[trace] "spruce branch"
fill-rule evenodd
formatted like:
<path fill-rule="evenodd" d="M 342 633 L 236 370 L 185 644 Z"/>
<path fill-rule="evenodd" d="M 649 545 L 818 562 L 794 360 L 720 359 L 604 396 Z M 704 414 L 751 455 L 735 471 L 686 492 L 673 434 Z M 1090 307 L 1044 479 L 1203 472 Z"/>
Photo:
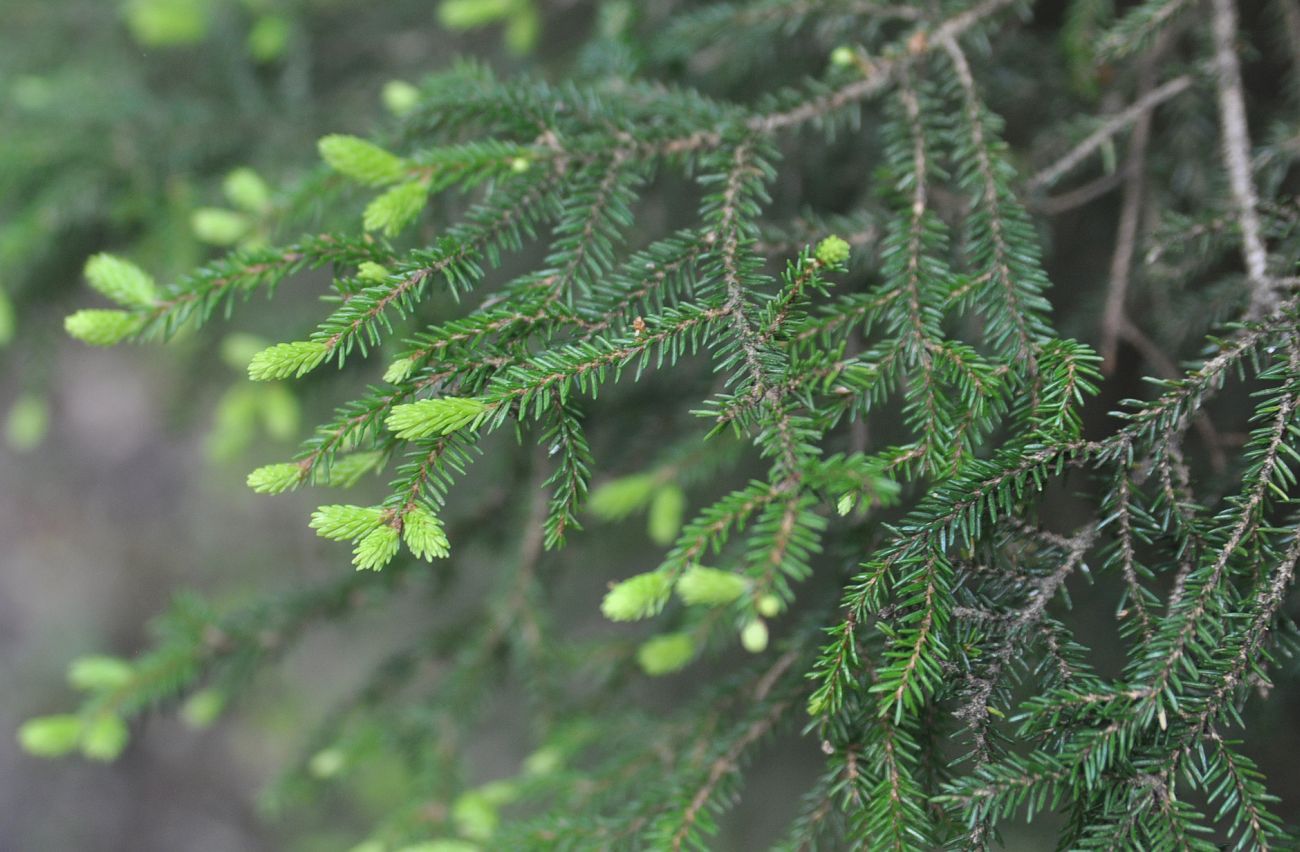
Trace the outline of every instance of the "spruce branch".
<path fill-rule="evenodd" d="M 788 740 L 825 758 L 779 848 L 992 849 L 1014 815 L 1051 812 L 1061 848 L 1281 848 L 1293 839 L 1250 752 L 1257 704 L 1297 643 L 1287 607 L 1300 548 L 1295 495 L 1300 457 L 1299 301 L 1285 268 L 1300 258 L 1300 214 L 1281 195 L 1300 156 L 1290 93 L 1260 99 L 1238 45 L 1263 25 L 1219 0 L 1203 25 L 1185 0 L 1144 0 L 1127 8 L 1083 0 L 1023 28 L 1002 22 L 1030 9 L 1014 0 L 956 0 L 933 8 L 851 0 L 763 0 L 650 11 L 605 4 L 579 57 L 503 78 L 471 62 L 388 92 L 401 112 L 388 135 L 325 137 L 319 166 L 285 208 L 346 210 L 309 225 L 321 235 L 283 241 L 259 218 L 254 241 L 165 287 L 117 256 L 95 255 L 85 278 L 116 307 L 74 313 L 68 330 L 93 345 L 168 334 L 309 269 L 330 270 L 325 316 L 251 358 L 250 378 L 277 382 L 339 364 L 336 378 L 298 383 L 305 411 L 347 383 L 374 382 L 334 401 L 292 458 L 256 467 L 246 481 L 264 495 L 315 485 L 375 494 L 321 499 L 309 526 L 353 549 L 347 577 L 230 619 L 200 611 L 134 663 L 94 656 L 72 667 L 71 684 L 89 694 L 81 712 L 32 721 L 20 739 L 38 753 L 117 754 L 142 708 L 207 684 L 232 694 L 293 635 L 391 591 L 417 561 L 455 603 L 412 609 L 427 620 L 326 721 L 281 789 L 315 797 L 353 792 L 363 763 L 392 761 L 401 779 L 368 828 L 376 848 L 702 848 L 714 842 L 767 740 Z M 526 743 L 507 775 L 477 784 L 475 738 L 508 735 L 488 711 L 502 694 L 527 713 Z M 235 216 L 281 215 L 276 195 L 244 174 L 230 180 Z M 1290 47 L 1260 39 L 1261 68 L 1289 68 Z M 491 515 L 467 518 L 463 506 L 478 488 L 497 496 Z M 442 15 L 460 23 L 495 11 L 455 2 Z M 1141 387 L 1110 416 L 1096 407 L 1128 387 Z M 1212 121 L 1221 131 L 1220 152 L 1194 142 Z M 1250 299 L 1230 270 L 1239 245 Z M 640 709 L 653 692 L 671 698 L 660 713 Z M 1213 60 L 1217 104 L 1202 76 Z"/>

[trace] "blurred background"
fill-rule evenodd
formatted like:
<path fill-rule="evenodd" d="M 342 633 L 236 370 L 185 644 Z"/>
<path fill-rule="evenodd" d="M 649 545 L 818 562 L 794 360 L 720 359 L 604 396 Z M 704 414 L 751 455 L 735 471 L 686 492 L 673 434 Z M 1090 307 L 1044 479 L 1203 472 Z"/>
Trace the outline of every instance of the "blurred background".
<path fill-rule="evenodd" d="M 362 639 L 338 629 L 314 632 L 271 674 L 262 676 L 234 719 L 203 731 L 171 713 L 153 715 L 117 763 L 35 759 L 19 752 L 13 733 L 24 718 L 72 709 L 78 700 L 63 678 L 70 661 L 91 652 L 131 657 L 150 641 L 148 623 L 186 590 L 229 609 L 336 573 L 338 552 L 320 545 L 305 525 L 312 500 L 253 500 L 242 480 L 253 465 L 290 456 L 311 415 L 325 415 L 340 398 L 300 401 L 284 386 L 253 387 L 242 377 L 248 355 L 278 334 L 273 321 L 249 321 L 179 341 L 163 355 L 156 346 L 92 350 L 65 337 L 62 317 L 87 301 L 81 267 L 93 252 L 119 252 L 165 281 L 229 247 L 268 239 L 281 222 L 306 214 L 326 222 L 330 212 L 294 210 L 292 194 L 277 190 L 307 179 L 318 163 L 315 141 L 327 132 L 366 132 L 402 109 L 410 81 L 476 52 L 505 67 L 518 66 L 534 44 L 537 31 L 463 30 L 467 21 L 439 20 L 438 4 L 423 0 L 5 0 L 0 3 L 0 733 L 0 851 L 345 849 L 366 833 L 366 812 L 269 819 L 266 788 L 334 698 L 353 685 L 395 631 L 390 618 L 352 622 Z"/>
<path fill-rule="evenodd" d="M 216 725 L 202 707 L 150 715 L 118 762 L 42 761 L 20 753 L 12 733 L 25 718 L 73 709 L 77 699 L 64 678 L 69 662 L 92 651 L 130 657 L 150 643 L 149 623 L 181 593 L 195 592 L 219 608 L 233 608 L 337 574 L 347 560 L 305 527 L 318 495 L 254 498 L 243 484 L 248 469 L 292 456 L 297 440 L 350 392 L 315 380 L 297 386 L 251 385 L 242 377 L 250 353 L 290 336 L 259 306 L 170 345 L 89 349 L 63 335 L 63 316 L 90 301 L 80 273 L 87 257 L 102 250 L 122 254 L 165 281 L 228 248 L 272 240 L 288 222 L 352 220 L 355 209 L 306 208 L 291 187 L 316 185 L 316 139 L 329 132 L 368 134 L 408 106 L 413 82 L 463 56 L 480 56 L 504 75 L 566 55 L 626 4 L 495 0 L 0 0 L 0 852 L 60 850 L 320 850 L 349 848 L 383 809 L 396 774 L 376 773 L 358 799 L 300 807 L 274 783 L 282 767 L 301 757 L 311 728 L 397 640 L 415 636 L 421 597 L 382 611 L 365 611 L 302 637 Z M 754 849 L 773 839 L 797 808 L 790 792 L 810 782 L 819 760 L 816 744 L 790 738 L 762 752 L 741 809 L 727 818 L 717 849 Z M 1048 256 L 1064 332 L 1090 340 L 1096 329 L 1088 292 L 1107 262 L 1089 247 L 1110 240 L 1111 221 L 1104 216 L 1062 221 L 1074 233 Z M 1250 748 L 1290 813 L 1300 804 L 1296 689 L 1284 685 L 1251 718 L 1264 734 Z M 514 771 L 526 750 L 521 737 L 485 738 L 475 762 L 480 782 Z M 276 316 L 314 317 L 319 287 L 308 274 L 278 293 Z M 1143 364 L 1131 351 L 1094 415 L 1142 391 Z M 1104 579 L 1100 590 L 1074 589 L 1076 605 L 1106 633 L 1113 630 Z M 577 585 L 566 598 L 580 623 L 594 616 L 604 580 Z M 610 553 L 609 577 L 629 573 L 617 560 L 627 543 L 626 529 L 596 531 L 596 552 Z M 466 489 L 489 508 L 504 497 L 482 476 Z M 1031 98 L 1008 117 L 1013 134 L 1036 121 Z M 521 728 L 505 693 L 489 721 Z M 485 544 L 465 556 L 464 571 L 498 556 Z M 1010 73 L 1000 84 L 1013 91 L 1034 75 Z M 1033 834 L 1011 839 L 1010 848 L 1040 849 Z M 1041 2 L 1040 27 L 1053 28 L 1053 4 Z M 751 82 L 720 79 L 724 95 Z M 836 199 L 834 168 L 821 195 Z M 645 450 L 654 447 L 654 423 L 647 423 Z M 807 52 L 820 62 L 826 45 L 812 44 Z"/>

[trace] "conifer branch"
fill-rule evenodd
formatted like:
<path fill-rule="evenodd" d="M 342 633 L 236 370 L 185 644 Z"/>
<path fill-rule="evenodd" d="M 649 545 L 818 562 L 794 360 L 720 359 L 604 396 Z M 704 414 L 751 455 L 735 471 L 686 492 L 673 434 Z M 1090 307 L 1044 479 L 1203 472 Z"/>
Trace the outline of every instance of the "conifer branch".
<path fill-rule="evenodd" d="M 172 332 L 309 268 L 330 268 L 329 311 L 303 339 L 276 342 L 251 358 L 249 377 L 270 382 L 304 376 L 329 360 L 348 368 L 329 382 L 301 382 L 303 410 L 318 410 L 320 391 L 372 376 L 309 432 L 293 460 L 256 468 L 247 481 L 260 494 L 319 484 L 339 490 L 389 470 L 378 497 L 324 499 L 308 526 L 353 548 L 347 579 L 230 619 L 194 610 L 138 660 L 79 660 L 70 679 L 90 694 L 79 713 L 29 722 L 19 739 L 35 752 L 117 753 L 142 709 L 206 683 L 232 693 L 296 633 L 390 590 L 413 562 L 434 562 L 438 589 L 455 580 L 455 613 L 431 608 L 417 644 L 402 644 L 320 728 L 282 791 L 345 796 L 356 781 L 339 768 L 395 758 L 404 775 L 368 830 L 375 848 L 704 847 L 721 827 L 764 740 L 803 737 L 826 758 L 780 848 L 990 849 L 1015 813 L 1051 812 L 1061 848 L 1207 848 L 1207 836 L 1255 849 L 1290 843 L 1260 770 L 1230 736 L 1254 734 L 1251 711 L 1296 640 L 1285 606 L 1300 555 L 1295 492 L 1300 462 L 1299 298 L 1282 266 L 1300 256 L 1300 214 L 1281 197 L 1300 158 L 1290 94 L 1260 99 L 1236 49 L 1262 25 L 1221 0 L 1203 25 L 1185 0 L 1144 0 L 1123 11 L 1085 0 L 1023 28 L 999 23 L 1031 5 L 1013 0 L 955 0 L 934 9 L 854 0 L 762 0 L 629 15 L 606 3 L 578 60 L 503 78 L 470 63 L 387 92 L 402 114 L 386 137 L 328 136 L 317 146 L 325 164 L 287 206 L 338 209 L 354 220 L 273 249 L 251 241 L 163 289 L 129 260 L 97 253 L 85 267 L 90 287 L 117 306 L 74 313 L 66 328 L 92 346 Z M 485 710 L 496 694 L 519 695 L 529 723 L 515 771 L 469 787 Z M 639 710 L 642 678 L 672 678 L 673 709 L 655 715 Z M 519 506 L 484 518 L 462 508 L 477 487 Z M 289 400 L 286 386 L 242 388 L 259 429 L 262 399 Z M 451 2 L 439 14 L 456 25 L 488 13 L 482 4 Z M 1101 176 L 1049 198 L 1045 194 L 1096 158 Z M 1261 38 L 1261 67 L 1289 67 L 1290 48 Z M 1096 331 L 1101 356 L 1053 328 L 1057 309 L 1061 327 Z M 1237 239 L 1251 292 L 1248 306 L 1230 269 Z M 1217 118 L 1221 152 L 1187 141 Z M 1138 386 L 1114 418 L 1094 407 Z M 368 193 L 353 211 L 333 190 L 350 185 Z M 1197 97 L 1208 58 L 1218 101 Z M 514 39 L 536 3 L 505 15 Z M 355 353 L 385 360 L 378 369 L 345 363 Z M 1116 218 L 1095 201 L 1118 188 Z M 584 526 L 606 524 L 600 545 Z"/>

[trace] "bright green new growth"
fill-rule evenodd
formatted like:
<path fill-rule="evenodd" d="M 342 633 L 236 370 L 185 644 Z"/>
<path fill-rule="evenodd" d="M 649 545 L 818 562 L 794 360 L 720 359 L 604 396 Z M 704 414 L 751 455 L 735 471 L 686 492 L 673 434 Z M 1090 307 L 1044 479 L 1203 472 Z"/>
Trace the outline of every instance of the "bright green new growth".
<path fill-rule="evenodd" d="M 343 135 L 329 135 L 319 141 L 319 152 L 328 165 L 337 172 L 360 183 L 371 186 L 380 186 L 402 180 L 409 173 L 409 166 L 404 159 L 390 153 L 371 142 L 353 136 Z"/>
<path fill-rule="evenodd" d="M 138 331 L 143 323 L 137 315 L 125 311 L 101 309 L 83 309 L 67 317 L 64 323 L 67 333 L 77 339 L 94 346 L 108 346 L 115 345 Z"/>
<path fill-rule="evenodd" d="M 675 588 L 678 595 L 686 605 L 720 606 L 733 602 L 746 592 L 750 587 L 750 582 L 744 577 L 728 571 L 693 565 L 678 578 Z"/>
<path fill-rule="evenodd" d="M 302 482 L 303 470 L 300 465 L 293 463 L 277 463 L 258 468 L 248 474 L 246 482 L 248 486 L 257 493 L 270 494 L 278 494 L 295 487 Z"/>
<path fill-rule="evenodd" d="M 418 88 L 407 82 L 399 80 L 392 80 L 384 84 L 381 94 L 382 101 L 387 109 L 395 115 L 400 116 L 406 115 L 414 109 L 419 102 L 420 94 Z"/>
<path fill-rule="evenodd" d="M 398 384 L 404 382 L 418 366 L 415 360 L 404 357 L 396 360 L 388 366 L 383 375 L 383 381 L 392 384 Z"/>
<path fill-rule="evenodd" d="M 440 397 L 396 406 L 385 420 L 386 427 L 402 439 L 416 439 L 448 435 L 472 424 L 482 415 L 486 408 L 482 401 L 474 398 Z"/>
<path fill-rule="evenodd" d="M 402 538 L 413 555 L 420 559 L 431 560 L 435 558 L 447 558 L 450 554 L 449 542 L 441 522 L 433 513 L 421 506 L 415 506 L 402 517 Z"/>
<path fill-rule="evenodd" d="M 395 527 L 388 525 L 383 525 L 372 530 L 359 539 L 354 550 L 353 563 L 358 570 L 378 570 L 388 564 L 398 552 L 401 535 Z"/>
<path fill-rule="evenodd" d="M 642 644 L 637 651 L 637 660 L 644 673 L 653 676 L 660 676 L 680 670 L 689 664 L 696 654 L 696 648 L 694 640 L 690 634 L 678 632 L 657 636 Z"/>
<path fill-rule="evenodd" d="M 248 232 L 251 226 L 249 218 L 242 213 L 221 208 L 208 207 L 195 210 L 191 217 L 191 227 L 197 238 L 206 243 L 216 246 L 231 246 L 239 242 Z"/>
<path fill-rule="evenodd" d="M 192 728 L 199 730 L 208 728 L 218 720 L 226 706 L 227 696 L 223 691 L 213 688 L 197 690 L 187 698 L 180 709 L 180 715 L 183 721 Z"/>
<path fill-rule="evenodd" d="M 836 267 L 844 265 L 849 260 L 851 249 L 850 244 L 841 237 L 832 235 L 825 238 L 818 245 L 815 252 L 816 259 L 825 264 Z"/>
<path fill-rule="evenodd" d="M 101 253 L 90 258 L 85 265 L 84 275 L 93 288 L 112 301 L 126 308 L 151 307 L 156 297 L 156 288 L 151 276 L 133 264 L 115 256 Z"/>
<path fill-rule="evenodd" d="M 602 520 L 613 521 L 621 520 L 635 512 L 645 509 L 653 498 L 660 483 L 658 478 L 653 474 L 635 474 L 610 481 L 593 490 L 589 496 L 587 510 Z"/>
<path fill-rule="evenodd" d="M 129 662 L 118 658 L 103 656 L 86 656 L 74 660 L 68 669 L 68 681 L 74 688 L 85 691 L 104 691 L 119 688 L 130 682 L 134 672 Z"/>
<path fill-rule="evenodd" d="M 674 484 L 669 483 L 662 486 L 656 491 L 650 503 L 647 518 L 647 531 L 651 540 L 657 545 L 667 546 L 675 540 L 681 528 L 687 504 L 686 494 L 681 488 Z"/>
<path fill-rule="evenodd" d="M 122 718 L 113 713 L 101 712 L 86 718 L 77 715 L 61 714 L 30 719 L 20 727 L 17 735 L 20 746 L 31 755 L 42 757 L 59 757 L 79 749 L 83 756 L 91 760 L 108 761 L 116 759 L 128 743 L 129 731 Z"/>
<path fill-rule="evenodd" d="M 68 714 L 59 714 L 31 719 L 21 725 L 17 734 L 19 743 L 27 753 L 41 757 L 57 757 L 67 754 L 76 749 L 81 740 L 84 724 L 79 716 Z"/>
<path fill-rule="evenodd" d="M 767 649 L 769 641 L 769 630 L 767 624 L 761 619 L 753 619 L 744 626 L 740 634 L 741 645 L 748 651 L 755 654 L 761 653 Z"/>
<path fill-rule="evenodd" d="M 248 365 L 248 377 L 255 381 L 266 381 L 300 377 L 311 371 L 321 363 L 330 352 L 326 344 L 313 341 L 299 341 L 277 344 L 256 354 Z"/>
<path fill-rule="evenodd" d="M 107 713 L 95 716 L 85 723 L 80 742 L 82 753 L 89 759 L 104 761 L 111 761 L 117 758 L 126 746 L 129 738 L 129 732 L 124 720 L 113 714 Z"/>
<path fill-rule="evenodd" d="M 601 610 L 605 617 L 613 621 L 634 621 L 657 615 L 667 602 L 672 588 L 672 579 L 661 572 L 647 572 L 622 581 L 612 586 L 602 600 Z"/>
<path fill-rule="evenodd" d="M 389 271 L 382 265 L 369 260 L 359 264 L 357 277 L 361 280 L 373 283 L 379 283 L 384 281 L 388 277 Z M 390 381 L 386 377 L 385 381 Z"/>
<path fill-rule="evenodd" d="M 385 523 L 385 513 L 381 507 L 368 507 L 334 504 L 319 507 L 312 515 L 309 525 L 319 536 L 336 541 L 353 541 L 363 537 Z"/>
<path fill-rule="evenodd" d="M 377 197 L 366 207 L 363 216 L 363 225 L 367 231 L 383 231 L 386 236 L 395 236 L 414 220 L 423 208 L 428 195 L 428 184 L 422 181 L 413 181 L 396 186 Z"/>
<path fill-rule="evenodd" d="M 265 212 L 272 204 L 272 191 L 263 178 L 253 169 L 242 167 L 234 170 L 227 174 L 222 184 L 223 192 L 230 202 L 245 212 L 256 214 Z"/>

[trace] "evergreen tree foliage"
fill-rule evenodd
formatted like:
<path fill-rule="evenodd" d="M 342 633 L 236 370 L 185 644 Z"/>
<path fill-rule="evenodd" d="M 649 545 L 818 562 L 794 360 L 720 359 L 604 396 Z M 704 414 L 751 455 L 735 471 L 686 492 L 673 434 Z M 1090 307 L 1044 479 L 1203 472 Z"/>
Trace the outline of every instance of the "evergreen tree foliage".
<path fill-rule="evenodd" d="M 424 573 L 457 582 L 457 555 L 485 540 L 510 546 L 472 604 L 430 607 L 426 642 L 394 652 L 353 700 L 331 714 L 279 791 L 310 793 L 351 767 L 394 754 L 409 762 L 410 782 L 358 850 L 708 848 L 766 741 L 796 735 L 825 759 L 778 849 L 983 849 L 997 846 L 1013 820 L 1047 820 L 1061 849 L 1281 849 L 1300 839 L 1244 745 L 1268 734 L 1246 722 L 1297 644 L 1289 595 L 1300 548 L 1299 211 L 1292 196 L 1300 172 L 1300 15 L 1290 3 L 1076 0 L 1061 7 L 1004 0 L 901 3 L 760 0 L 751 3 L 599 4 L 590 38 L 555 81 L 463 63 L 427 78 L 402 116 L 370 138 L 334 133 L 319 142 L 349 222 L 270 245 L 244 246 L 165 284 L 126 258 L 92 256 L 85 278 L 108 301 L 70 315 L 66 330 L 90 345 L 162 340 L 328 269 L 318 314 L 280 313 L 284 339 L 248 360 L 251 381 L 301 380 L 345 400 L 298 450 L 248 475 L 257 493 L 387 481 L 376 500 L 323 496 L 310 527 L 353 548 L 354 572 L 337 549 L 338 578 L 245 611 L 217 612 L 187 597 L 160 621 L 158 643 L 133 661 L 84 658 L 71 677 L 89 696 L 79 712 L 28 721 L 19 736 L 31 752 L 111 758 L 128 744 L 128 723 L 160 704 L 208 716 L 296 634 L 368 601 L 382 608 Z M 507 677 L 523 684 L 536 748 L 513 777 L 476 785 L 465 778 L 476 712 Z M 450 22 L 538 27 L 534 5 L 459 1 L 442 5 Z M 628 534 L 618 577 L 592 564 L 595 527 L 645 513 L 647 538 Z M 709 666 L 691 698 L 662 713 L 645 709 L 636 683 Z M 594 636 L 566 630 L 561 580 L 614 623 Z M 467 484 L 484 464 L 502 490 L 491 500 Z M 1120 383 L 1124 365 L 1153 374 L 1141 391 Z M 414 689 L 429 660 L 437 682 Z"/>

